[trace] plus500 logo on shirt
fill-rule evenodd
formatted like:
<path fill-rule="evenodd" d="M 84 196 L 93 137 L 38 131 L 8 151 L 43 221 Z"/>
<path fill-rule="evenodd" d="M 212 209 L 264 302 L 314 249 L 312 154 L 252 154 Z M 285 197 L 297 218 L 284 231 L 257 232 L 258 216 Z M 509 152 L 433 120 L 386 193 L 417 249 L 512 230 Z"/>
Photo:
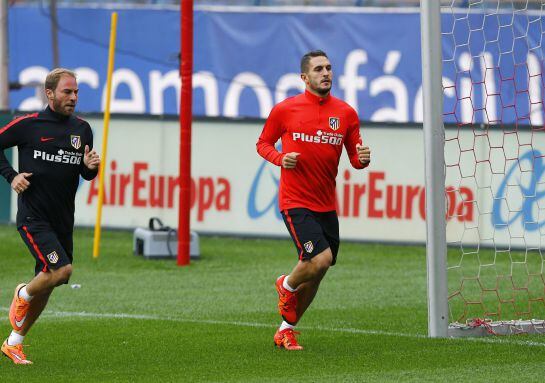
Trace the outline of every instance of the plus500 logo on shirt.
<path fill-rule="evenodd" d="M 293 132 L 292 135 L 293 142 L 298 141 L 314 143 L 322 144 L 341 145 L 343 140 L 343 135 L 337 133 L 323 132 L 319 129 L 315 135 L 310 135 L 305 133 Z"/>
<path fill-rule="evenodd" d="M 57 163 L 71 164 L 76 165 L 80 165 L 83 156 L 81 153 L 65 151 L 61 149 L 55 154 L 51 154 L 44 151 L 38 150 L 34 150 L 34 154 L 33 159 L 41 159 L 45 161 Z"/>

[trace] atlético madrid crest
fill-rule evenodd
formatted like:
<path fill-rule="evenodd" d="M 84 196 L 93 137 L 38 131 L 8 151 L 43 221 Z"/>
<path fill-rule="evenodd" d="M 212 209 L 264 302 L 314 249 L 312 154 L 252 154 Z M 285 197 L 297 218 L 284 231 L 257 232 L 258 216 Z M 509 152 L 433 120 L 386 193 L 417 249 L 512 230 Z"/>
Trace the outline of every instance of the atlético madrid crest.
<path fill-rule="evenodd" d="M 56 264 L 58 262 L 59 258 L 58 253 L 57 255 L 56 251 L 52 251 L 51 253 L 47 254 L 47 257 L 49 261 L 53 264 Z"/>
<path fill-rule="evenodd" d="M 81 141 L 80 136 L 72 135 L 71 136 L 71 144 L 76 150 L 80 148 L 81 146 Z"/>
<path fill-rule="evenodd" d="M 312 241 L 309 241 L 304 244 L 304 247 L 307 253 L 312 253 L 313 249 L 314 249 Z"/>
<path fill-rule="evenodd" d="M 335 131 L 339 129 L 340 125 L 340 119 L 337 117 L 329 117 L 329 127 L 333 130 Z"/>

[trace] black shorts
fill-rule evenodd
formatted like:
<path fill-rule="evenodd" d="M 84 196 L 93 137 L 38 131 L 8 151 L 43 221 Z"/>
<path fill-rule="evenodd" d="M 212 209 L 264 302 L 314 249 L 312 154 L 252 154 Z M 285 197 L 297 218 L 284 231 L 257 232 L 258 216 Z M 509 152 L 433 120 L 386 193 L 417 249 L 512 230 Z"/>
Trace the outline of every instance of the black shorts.
<path fill-rule="evenodd" d="M 305 208 L 295 208 L 282 211 L 283 219 L 297 249 L 299 260 L 309 260 L 318 254 L 330 247 L 333 255 L 332 265 L 336 264 L 336 260 L 340 242 L 339 237 L 339 228 L 338 217 L 336 211 L 322 212 L 315 212 Z"/>
<path fill-rule="evenodd" d="M 45 272 L 51 269 L 57 269 L 68 264 L 72 264 L 73 258 L 73 242 L 72 233 L 60 234 L 55 232 L 49 223 L 45 221 L 30 217 L 26 217 L 23 222 L 18 228 L 19 233 L 36 261 L 35 271 L 35 275 L 41 272 Z"/>

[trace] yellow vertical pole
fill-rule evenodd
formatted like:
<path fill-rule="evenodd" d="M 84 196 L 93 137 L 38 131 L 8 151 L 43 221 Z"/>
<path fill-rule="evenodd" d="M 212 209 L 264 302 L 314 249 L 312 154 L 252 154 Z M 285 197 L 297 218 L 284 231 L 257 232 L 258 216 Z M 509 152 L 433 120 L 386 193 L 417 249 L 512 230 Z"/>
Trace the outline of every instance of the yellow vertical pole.
<path fill-rule="evenodd" d="M 113 12 L 111 16 L 111 23 L 109 51 L 106 98 L 102 140 L 101 161 L 99 171 L 98 199 L 97 206 L 97 216 L 95 224 L 93 251 L 93 258 L 99 258 L 99 253 L 101 230 L 102 209 L 104 196 L 104 177 L 107 155 L 108 134 L 109 130 L 110 113 L 111 93 L 116 39 L 117 19 L 117 12 Z"/>

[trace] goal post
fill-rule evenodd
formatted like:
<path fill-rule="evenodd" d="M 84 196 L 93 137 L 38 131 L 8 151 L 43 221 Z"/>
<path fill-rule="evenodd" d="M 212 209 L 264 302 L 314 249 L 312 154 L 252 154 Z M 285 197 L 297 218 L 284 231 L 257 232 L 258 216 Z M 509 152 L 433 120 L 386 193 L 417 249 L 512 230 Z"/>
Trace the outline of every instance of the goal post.
<path fill-rule="evenodd" d="M 444 162 L 444 138 L 442 90 L 441 52 L 440 3 L 435 0 L 421 0 L 421 31 L 422 73 L 424 104 L 424 115 L 423 119 L 425 158 L 426 196 L 426 222 L 427 239 L 426 243 L 427 263 L 428 317 L 428 333 L 430 337 L 446 337 L 448 326 L 446 253 L 446 231 L 444 189 L 445 185 Z"/>
<path fill-rule="evenodd" d="M 421 0 L 422 70 L 424 101 L 424 130 L 426 169 L 426 202 L 429 333 L 430 337 L 501 335 L 525 333 L 545 333 L 545 130 L 544 122 L 545 68 L 545 0 Z M 461 200 L 463 204 L 453 205 L 453 200 Z"/>

